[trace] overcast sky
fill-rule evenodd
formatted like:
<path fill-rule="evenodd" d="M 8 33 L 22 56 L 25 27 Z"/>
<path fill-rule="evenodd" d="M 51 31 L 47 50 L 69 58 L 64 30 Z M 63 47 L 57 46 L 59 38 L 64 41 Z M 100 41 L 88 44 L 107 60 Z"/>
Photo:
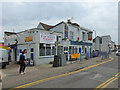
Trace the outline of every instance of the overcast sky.
<path fill-rule="evenodd" d="M 65 22 L 72 17 L 73 17 L 72 21 L 75 22 L 76 22 L 81 26 L 87 28 L 91 30 L 95 30 L 97 34 L 98 35 L 96 36 L 111 35 L 112 40 L 116 42 L 117 44 L 118 40 L 118 3 L 116 2 L 3 2 L 2 5 L 2 30 L 5 31 L 13 31 L 13 29 L 17 32 L 22 31 L 28 29 L 37 27 L 38 23 L 41 22 L 51 25 L 54 25 L 62 21 L 66 21 Z"/>

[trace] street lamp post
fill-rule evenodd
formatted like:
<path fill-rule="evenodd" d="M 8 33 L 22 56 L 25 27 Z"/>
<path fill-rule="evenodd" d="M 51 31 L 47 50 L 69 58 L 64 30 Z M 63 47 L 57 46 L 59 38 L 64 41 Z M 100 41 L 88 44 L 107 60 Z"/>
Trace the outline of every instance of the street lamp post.
<path fill-rule="evenodd" d="M 15 61 L 17 61 L 17 47 L 18 41 L 19 40 L 15 39 Z"/>

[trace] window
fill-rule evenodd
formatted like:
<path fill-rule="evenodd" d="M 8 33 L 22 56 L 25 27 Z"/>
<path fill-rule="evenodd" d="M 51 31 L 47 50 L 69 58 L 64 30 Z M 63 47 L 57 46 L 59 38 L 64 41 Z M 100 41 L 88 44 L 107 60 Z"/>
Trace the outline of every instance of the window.
<path fill-rule="evenodd" d="M 92 32 L 88 32 L 88 40 L 92 40 Z"/>
<path fill-rule="evenodd" d="M 68 39 L 73 40 L 73 36 L 74 36 L 72 31 L 70 31 L 70 38 Z"/>
<path fill-rule="evenodd" d="M 77 53 L 77 48 L 75 46 L 74 51 L 74 53 Z"/>
<path fill-rule="evenodd" d="M 48 44 L 40 43 L 39 48 L 39 56 L 47 56 L 56 55 L 56 49 L 55 45 Z"/>
<path fill-rule="evenodd" d="M 71 47 L 72 51 L 71 55 L 72 54 L 74 54 L 74 47 Z"/>
<path fill-rule="evenodd" d="M 43 43 L 40 43 L 39 48 L 39 55 L 41 56 L 45 56 L 45 47 Z"/>
<path fill-rule="evenodd" d="M 34 52 L 34 50 L 35 49 L 31 48 L 31 52 Z"/>
<path fill-rule="evenodd" d="M 55 46 L 52 46 L 52 55 L 56 55 L 56 50 Z"/>
<path fill-rule="evenodd" d="M 102 38 L 100 38 L 100 44 L 102 44 Z"/>
<path fill-rule="evenodd" d="M 51 54 L 51 48 L 50 44 L 46 44 L 46 56 L 52 55 Z"/>
<path fill-rule="evenodd" d="M 69 48 L 69 54 L 71 54 L 72 50 L 71 49 L 71 45 Z"/>
<path fill-rule="evenodd" d="M 85 53 L 85 46 L 82 46 L 82 53 Z"/>
<path fill-rule="evenodd" d="M 68 51 L 68 47 L 64 47 L 64 51 Z"/>
<path fill-rule="evenodd" d="M 85 40 L 85 32 L 82 32 L 82 39 Z"/>

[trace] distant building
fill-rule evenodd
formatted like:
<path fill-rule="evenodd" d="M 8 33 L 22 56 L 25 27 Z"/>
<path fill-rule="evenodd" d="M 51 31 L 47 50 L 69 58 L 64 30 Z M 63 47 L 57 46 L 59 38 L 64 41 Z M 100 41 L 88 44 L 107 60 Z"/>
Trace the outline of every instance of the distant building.
<path fill-rule="evenodd" d="M 117 46 L 116 46 L 115 42 L 111 41 L 111 51 L 116 51 L 117 50 Z"/>
<path fill-rule="evenodd" d="M 98 36 L 94 39 L 93 40 L 93 50 L 96 50 L 100 52 L 112 52 L 110 51 L 115 50 L 115 42 L 111 41 L 111 39 L 110 35 L 105 35 L 107 36 Z"/>

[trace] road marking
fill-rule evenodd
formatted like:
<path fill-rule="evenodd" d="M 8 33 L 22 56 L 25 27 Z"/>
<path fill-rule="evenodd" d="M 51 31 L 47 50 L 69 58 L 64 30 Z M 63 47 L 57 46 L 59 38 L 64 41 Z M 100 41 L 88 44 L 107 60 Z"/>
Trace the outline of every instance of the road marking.
<path fill-rule="evenodd" d="M 110 60 L 104 61 L 100 63 L 94 65 L 81 69 L 77 71 L 67 73 L 56 76 L 51 77 L 40 80 L 26 84 L 20 86 L 10 89 L 11 90 L 15 90 L 17 88 L 26 88 L 37 84 L 51 80 L 55 79 L 66 76 L 77 73 L 83 71 L 84 71 L 97 66 L 102 64 L 115 60 L 111 57 L 110 56 Z"/>
<path fill-rule="evenodd" d="M 107 80 L 101 84 L 97 87 L 95 87 L 97 88 L 93 90 L 98 90 L 96 89 L 101 88 L 101 89 L 105 88 L 111 83 L 120 77 L 119 73 L 120 75 L 120 72 L 118 73 L 115 75 L 113 75 L 115 76 Z"/>

